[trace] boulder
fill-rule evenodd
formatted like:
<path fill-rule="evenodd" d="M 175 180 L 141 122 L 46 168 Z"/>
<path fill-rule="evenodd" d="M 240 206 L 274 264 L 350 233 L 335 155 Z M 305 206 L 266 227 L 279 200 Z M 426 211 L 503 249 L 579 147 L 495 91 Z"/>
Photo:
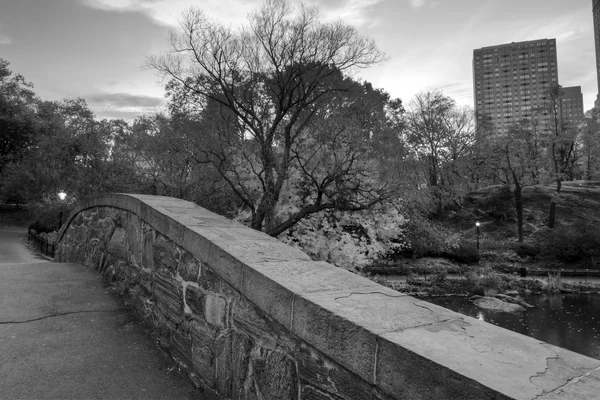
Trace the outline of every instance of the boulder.
<path fill-rule="evenodd" d="M 492 311 L 507 312 L 521 312 L 526 311 L 524 307 L 518 304 L 506 302 L 494 297 L 485 296 L 474 300 L 474 304 L 481 308 Z"/>
<path fill-rule="evenodd" d="M 530 308 L 534 308 L 534 306 L 525 302 L 525 301 L 519 299 L 508 295 L 506 294 L 497 294 L 495 297 L 503 301 L 510 303 L 517 304 L 525 308 L 525 309 Z"/>

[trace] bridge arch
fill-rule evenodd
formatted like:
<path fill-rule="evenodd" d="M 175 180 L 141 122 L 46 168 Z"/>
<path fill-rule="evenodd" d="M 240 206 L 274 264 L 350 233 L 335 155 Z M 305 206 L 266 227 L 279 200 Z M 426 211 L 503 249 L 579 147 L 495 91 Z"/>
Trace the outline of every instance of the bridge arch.
<path fill-rule="evenodd" d="M 81 202 L 70 215 L 59 233 L 56 261 L 81 263 L 97 270 L 129 296 L 136 310 L 155 331 L 161 344 L 186 371 L 196 385 L 222 398 L 247 399 L 548 399 L 594 398 L 600 391 L 600 361 L 514 333 L 397 292 L 327 263 L 313 261 L 304 253 L 269 236 L 210 212 L 190 202 L 167 197 L 123 194 L 105 194 Z M 575 397 L 572 393 L 588 393 L 589 397 Z"/>

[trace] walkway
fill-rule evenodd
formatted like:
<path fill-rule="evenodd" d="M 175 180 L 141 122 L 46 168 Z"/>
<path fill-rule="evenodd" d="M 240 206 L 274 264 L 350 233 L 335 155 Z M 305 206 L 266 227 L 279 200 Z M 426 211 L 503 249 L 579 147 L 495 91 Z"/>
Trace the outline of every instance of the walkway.
<path fill-rule="evenodd" d="M 179 374 L 170 359 L 157 348 L 141 325 L 119 306 L 118 294 L 104 284 L 101 275 L 80 265 L 63 263 L 55 263 L 35 258 L 23 243 L 24 229 L 0 228 L 0 399 L 201 399 L 200 395 L 187 378 Z"/>

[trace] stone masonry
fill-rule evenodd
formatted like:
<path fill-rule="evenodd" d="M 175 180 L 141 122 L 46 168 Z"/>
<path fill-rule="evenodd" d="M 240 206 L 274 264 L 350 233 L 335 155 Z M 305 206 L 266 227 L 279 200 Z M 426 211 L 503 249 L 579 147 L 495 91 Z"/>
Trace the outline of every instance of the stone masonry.
<path fill-rule="evenodd" d="M 242 226 L 185 201 L 163 197 L 113 194 L 100 196 L 79 205 L 60 232 L 56 260 L 78 262 L 97 270 L 124 293 L 157 336 L 160 344 L 186 372 L 195 385 L 217 398 L 230 399 L 562 399 L 591 398 L 600 392 L 600 362 L 452 312 L 391 290 L 325 263 L 311 261 L 305 254 L 261 233 Z"/>

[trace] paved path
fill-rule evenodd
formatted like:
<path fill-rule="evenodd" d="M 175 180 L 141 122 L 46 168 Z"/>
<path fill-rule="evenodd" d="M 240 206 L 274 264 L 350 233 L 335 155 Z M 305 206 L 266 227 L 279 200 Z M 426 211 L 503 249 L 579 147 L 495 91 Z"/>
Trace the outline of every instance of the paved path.
<path fill-rule="evenodd" d="M 154 344 L 142 325 L 138 323 L 126 312 L 119 307 L 118 297 L 97 273 L 77 264 L 55 263 L 35 258 L 23 243 L 24 229 L 0 228 L 0 399 L 202 399 L 187 378 L 182 376 L 175 371 L 171 362 Z"/>

